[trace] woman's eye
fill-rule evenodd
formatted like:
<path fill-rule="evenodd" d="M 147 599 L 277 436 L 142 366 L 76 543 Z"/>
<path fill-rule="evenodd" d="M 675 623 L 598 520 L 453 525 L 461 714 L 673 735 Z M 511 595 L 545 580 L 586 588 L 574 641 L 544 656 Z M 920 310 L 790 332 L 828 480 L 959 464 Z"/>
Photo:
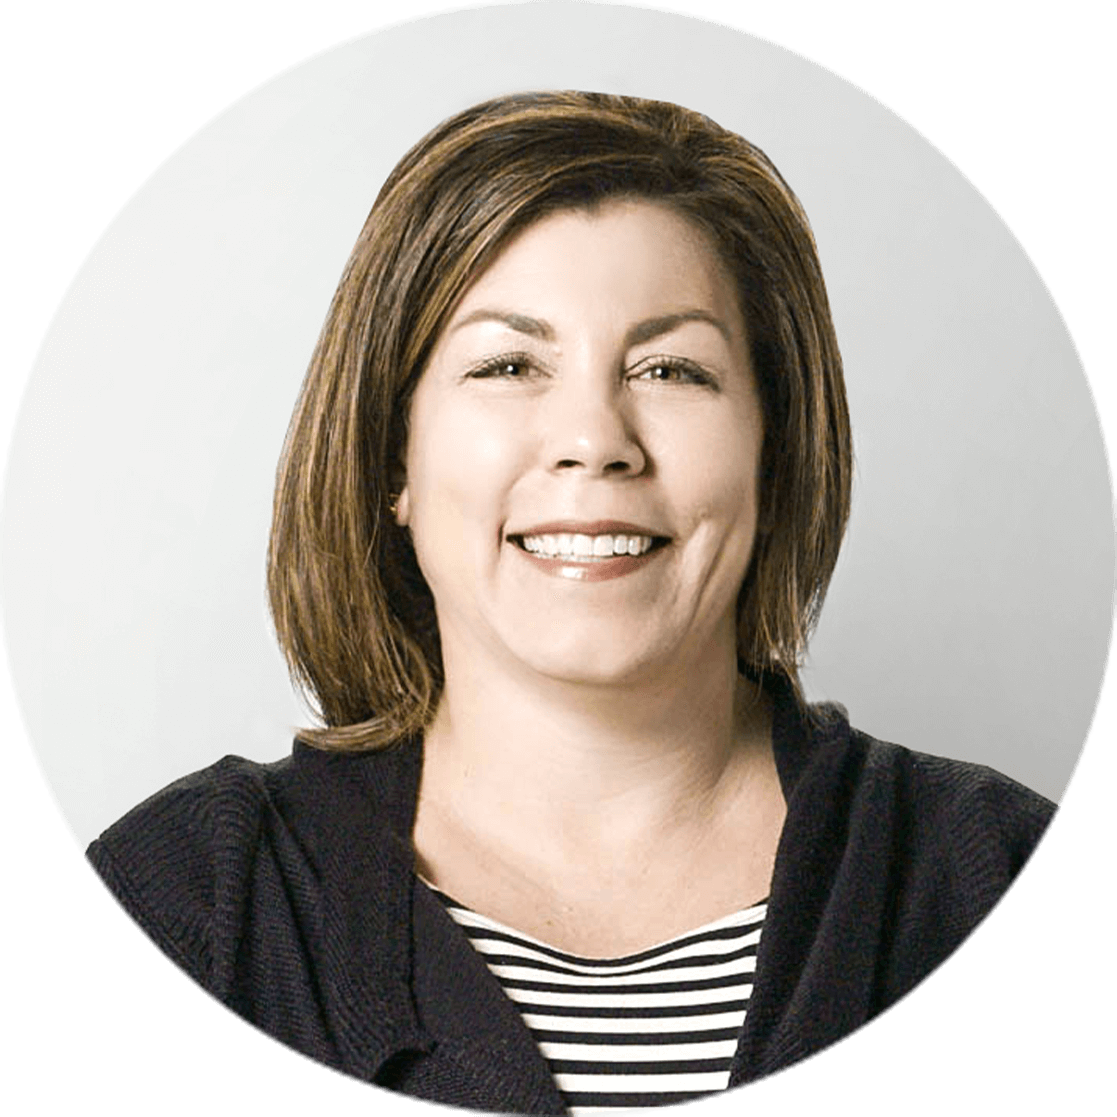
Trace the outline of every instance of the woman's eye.
<path fill-rule="evenodd" d="M 678 360 L 655 359 L 646 363 L 633 374 L 635 379 L 672 383 L 693 384 L 713 386 L 713 378 L 700 367 L 688 361 Z"/>
<path fill-rule="evenodd" d="M 496 359 L 486 362 L 470 372 L 468 376 L 473 379 L 525 379 L 530 376 L 532 370 L 529 363 L 526 359 L 518 357 L 501 357 Z"/>

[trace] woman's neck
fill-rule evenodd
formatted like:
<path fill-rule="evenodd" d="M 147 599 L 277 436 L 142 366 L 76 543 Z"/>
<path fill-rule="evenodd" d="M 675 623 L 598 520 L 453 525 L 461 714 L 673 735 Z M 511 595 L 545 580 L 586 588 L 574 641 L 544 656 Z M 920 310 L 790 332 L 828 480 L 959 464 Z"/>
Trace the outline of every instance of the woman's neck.
<path fill-rule="evenodd" d="M 770 760 L 767 707 L 756 686 L 738 675 L 734 656 L 724 654 L 676 671 L 629 685 L 594 686 L 484 670 L 468 663 L 448 663 L 448 684 L 427 735 L 420 806 L 446 816 L 451 824 L 474 832 L 497 848 L 513 848 L 529 836 L 543 857 L 548 849 L 556 861 L 630 860 L 631 850 L 655 836 L 660 843 L 673 832 L 684 835 L 691 829 L 707 831 L 721 808 L 738 796 L 756 761 Z"/>

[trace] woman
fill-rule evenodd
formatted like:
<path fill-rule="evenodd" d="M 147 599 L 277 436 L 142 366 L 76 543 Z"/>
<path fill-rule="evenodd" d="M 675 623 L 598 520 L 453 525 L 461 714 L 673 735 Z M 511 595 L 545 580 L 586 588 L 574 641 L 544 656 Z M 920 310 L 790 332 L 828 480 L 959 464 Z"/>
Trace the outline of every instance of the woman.
<path fill-rule="evenodd" d="M 760 151 L 692 111 L 631 98 L 574 93 L 502 97 L 445 121 L 404 157 L 384 186 L 344 271 L 293 419 L 278 479 L 268 577 L 276 628 L 295 675 L 317 703 L 324 726 L 302 731 L 290 759 L 264 766 L 230 756 L 143 803 L 90 846 L 93 865 L 160 946 L 226 1004 L 273 1035 L 332 1066 L 412 1096 L 488 1110 L 547 1112 L 675 1102 L 761 1077 L 825 1047 L 893 1003 L 949 954 L 1001 896 L 1040 837 L 1052 805 L 990 770 L 912 753 L 851 730 L 840 708 L 806 705 L 796 671 L 835 562 L 849 506 L 851 448 L 840 362 L 813 239 L 796 199 Z"/>

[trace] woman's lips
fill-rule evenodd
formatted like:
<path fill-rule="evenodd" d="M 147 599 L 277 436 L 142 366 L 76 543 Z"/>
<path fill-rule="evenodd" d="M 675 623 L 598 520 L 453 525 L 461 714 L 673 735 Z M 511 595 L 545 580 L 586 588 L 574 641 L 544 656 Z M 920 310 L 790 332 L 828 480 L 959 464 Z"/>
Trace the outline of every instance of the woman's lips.
<path fill-rule="evenodd" d="M 507 532 L 508 537 L 520 536 L 568 533 L 581 533 L 593 536 L 608 534 L 624 533 L 656 537 L 665 534 L 646 524 L 616 519 L 579 520 L 568 518 L 515 527 L 513 531 Z"/>
<path fill-rule="evenodd" d="M 521 536 L 509 536 L 509 545 L 514 547 L 515 551 L 542 573 L 576 582 L 603 582 L 637 572 L 650 563 L 654 562 L 667 545 L 665 538 L 658 538 L 645 553 L 637 555 L 615 554 L 609 557 L 589 555 L 540 555 L 525 550 Z"/>

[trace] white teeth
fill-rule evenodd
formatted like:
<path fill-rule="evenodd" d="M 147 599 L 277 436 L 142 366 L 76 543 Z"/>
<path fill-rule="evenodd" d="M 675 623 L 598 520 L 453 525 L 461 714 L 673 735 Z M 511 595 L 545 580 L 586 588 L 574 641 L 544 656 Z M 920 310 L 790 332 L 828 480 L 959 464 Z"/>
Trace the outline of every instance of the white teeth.
<path fill-rule="evenodd" d="M 569 557 L 581 561 L 609 558 L 615 555 L 630 555 L 635 556 L 645 553 L 652 547 L 652 536 L 616 534 L 593 536 L 587 534 L 561 533 L 559 534 L 527 535 L 522 537 L 525 550 L 543 557 Z"/>

